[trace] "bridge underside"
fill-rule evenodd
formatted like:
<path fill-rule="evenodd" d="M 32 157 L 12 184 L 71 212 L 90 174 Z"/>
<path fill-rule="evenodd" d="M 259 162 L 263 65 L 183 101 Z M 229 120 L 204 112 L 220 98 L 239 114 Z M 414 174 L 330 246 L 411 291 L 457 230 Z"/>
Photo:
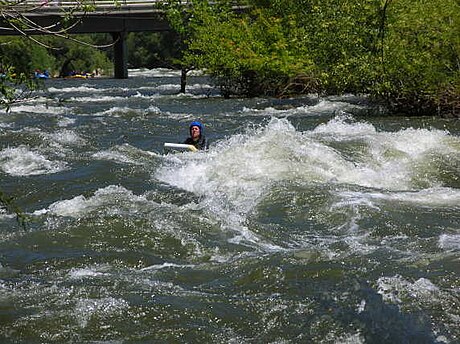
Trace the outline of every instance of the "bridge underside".
<path fill-rule="evenodd" d="M 9 23 L 0 19 L 0 35 L 48 35 L 52 32 L 56 32 L 65 28 L 69 28 L 66 32 L 70 34 L 109 33 L 112 35 L 114 43 L 114 77 L 122 79 L 128 77 L 127 64 L 127 58 L 126 35 L 129 32 L 158 32 L 171 30 L 166 19 L 164 19 L 164 14 L 159 13 L 115 14 L 97 15 L 87 15 L 63 24 L 63 18 L 58 15 L 43 15 L 26 17 L 41 28 L 48 28 L 47 30 L 37 29 L 25 29 L 23 34 L 16 29 L 11 28 Z"/>
<path fill-rule="evenodd" d="M 80 17 L 70 19 L 64 26 L 64 20 L 62 16 L 58 15 L 30 15 L 26 18 L 38 26 L 44 28 L 49 28 L 54 31 L 65 28 L 71 28 L 67 31 L 73 34 L 123 32 L 155 32 L 169 30 L 170 28 L 164 14 L 160 12 L 154 13 L 140 13 L 132 14 L 128 13 L 120 14 L 115 13 L 101 14 L 96 15 L 89 13 Z M 0 19 L 0 35 L 16 35 L 20 34 L 17 30 L 9 29 L 9 24 Z M 50 33 L 38 30 L 27 30 L 25 33 L 35 35 L 48 34 Z"/>

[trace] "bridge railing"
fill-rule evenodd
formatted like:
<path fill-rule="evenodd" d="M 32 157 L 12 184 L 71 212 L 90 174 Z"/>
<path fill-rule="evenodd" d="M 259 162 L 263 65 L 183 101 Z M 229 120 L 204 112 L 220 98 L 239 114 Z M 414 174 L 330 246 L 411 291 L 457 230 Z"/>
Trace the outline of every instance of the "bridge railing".
<path fill-rule="evenodd" d="M 99 14 L 106 12 L 151 12 L 157 10 L 159 5 L 164 4 L 165 0 L 87 0 L 89 1 L 81 0 L 82 1 L 74 0 L 17 0 L 15 1 L 9 1 L 3 6 L 9 6 L 18 12 L 26 13 L 29 15 L 43 15 L 62 14 L 62 12 L 72 11 L 76 14 L 84 12 L 90 7 L 90 13 Z"/>
<path fill-rule="evenodd" d="M 8 17 L 16 17 L 15 13 L 30 16 L 61 16 L 65 13 L 72 12 L 73 15 L 81 15 L 94 16 L 112 14 L 136 14 L 141 13 L 145 14 L 163 12 L 160 6 L 169 2 L 165 0 L 0 0 L 0 14 L 8 12 Z M 243 10 L 248 7 L 244 5 L 238 5 L 239 1 L 234 1 L 233 9 L 236 11 Z M 182 0 L 181 3 L 185 6 L 190 2 Z"/>
<path fill-rule="evenodd" d="M 160 3 L 167 3 L 163 0 L 18 0 L 14 1 L 2 1 L 3 4 L 8 5 L 18 6 L 39 7 L 57 6 L 70 8 L 81 7 L 85 5 L 93 5 L 97 7 L 108 7 L 133 6 L 140 5 L 144 6 L 153 5 Z"/>

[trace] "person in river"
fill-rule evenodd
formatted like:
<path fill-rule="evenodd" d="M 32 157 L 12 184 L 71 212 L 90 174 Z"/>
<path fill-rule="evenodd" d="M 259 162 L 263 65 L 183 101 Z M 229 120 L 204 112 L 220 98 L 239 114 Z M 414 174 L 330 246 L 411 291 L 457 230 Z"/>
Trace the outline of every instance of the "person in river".
<path fill-rule="evenodd" d="M 197 121 L 194 121 L 190 123 L 189 128 L 190 137 L 189 137 L 182 143 L 187 144 L 194 145 L 197 149 L 202 150 L 208 149 L 208 143 L 206 138 L 204 135 L 204 127 L 202 123 Z"/>

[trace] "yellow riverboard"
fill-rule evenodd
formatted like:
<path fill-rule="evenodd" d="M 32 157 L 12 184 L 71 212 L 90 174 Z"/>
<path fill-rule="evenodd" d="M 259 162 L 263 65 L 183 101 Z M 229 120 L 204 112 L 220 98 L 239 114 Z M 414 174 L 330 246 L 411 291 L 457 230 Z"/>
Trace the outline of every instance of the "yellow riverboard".
<path fill-rule="evenodd" d="M 171 143 L 164 143 L 164 148 L 170 150 L 187 151 L 192 151 L 194 152 L 198 150 L 195 146 L 187 144 Z"/>

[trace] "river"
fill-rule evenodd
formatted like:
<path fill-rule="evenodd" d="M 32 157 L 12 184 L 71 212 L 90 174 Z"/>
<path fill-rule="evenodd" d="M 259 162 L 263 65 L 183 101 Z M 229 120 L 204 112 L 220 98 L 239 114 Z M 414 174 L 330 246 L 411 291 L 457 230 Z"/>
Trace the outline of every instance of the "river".
<path fill-rule="evenodd" d="M 0 343 L 435 343 L 460 343 L 460 124 L 458 120 L 423 117 L 393 116 L 355 96 L 284 99 L 223 99 L 205 76 L 190 76 L 186 94 L 179 94 L 179 72 L 160 70 L 130 70 L 130 79 L 46 80 L 47 89 L 28 102 L 14 105 L 9 113 L 0 113 L 0 189 L 13 197 L 28 218 L 25 228 L 19 225 L 14 216 L 0 209 Z M 187 136 L 189 122 L 196 119 L 203 121 L 210 144 L 209 151 L 175 153 L 163 151 L 164 142 L 182 142 Z"/>

